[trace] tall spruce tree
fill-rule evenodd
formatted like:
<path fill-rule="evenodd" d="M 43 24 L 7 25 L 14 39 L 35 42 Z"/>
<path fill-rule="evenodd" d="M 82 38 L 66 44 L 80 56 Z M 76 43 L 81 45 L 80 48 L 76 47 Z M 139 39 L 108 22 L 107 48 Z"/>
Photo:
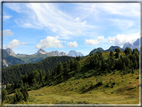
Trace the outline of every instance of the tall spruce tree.
<path fill-rule="evenodd" d="M 110 57 L 113 57 L 114 56 L 112 51 L 110 51 Z"/>
<path fill-rule="evenodd" d="M 57 74 L 58 74 L 62 73 L 63 69 L 63 66 L 61 62 L 59 62 L 57 68 Z"/>
<path fill-rule="evenodd" d="M 7 93 L 8 94 L 6 89 L 3 88 L 2 91 L 2 103 L 6 98 Z"/>
<path fill-rule="evenodd" d="M 128 46 L 127 48 L 125 48 L 124 52 L 127 56 L 128 55 L 132 53 L 132 51 Z"/>

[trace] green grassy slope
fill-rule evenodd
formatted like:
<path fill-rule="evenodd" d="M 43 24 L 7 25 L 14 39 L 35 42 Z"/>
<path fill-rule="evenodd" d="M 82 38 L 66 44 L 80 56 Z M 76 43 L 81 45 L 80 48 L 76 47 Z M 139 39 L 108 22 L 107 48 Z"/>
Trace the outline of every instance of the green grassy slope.
<path fill-rule="evenodd" d="M 48 54 L 38 54 L 36 55 L 30 55 L 16 56 L 16 57 L 22 60 L 26 63 L 33 63 L 38 62 L 45 58 L 50 57 L 52 56 Z"/>
<path fill-rule="evenodd" d="M 54 86 L 46 86 L 37 90 L 35 90 L 29 91 L 29 98 L 27 102 L 26 102 L 23 101 L 18 103 L 31 104 L 138 104 L 139 102 L 139 78 L 138 80 L 139 74 L 139 70 L 135 70 L 134 74 L 132 74 L 130 73 L 122 76 L 120 75 L 120 71 L 116 71 L 115 75 L 111 73 L 106 75 L 102 75 L 103 79 L 103 85 L 99 86 L 96 86 L 96 78 L 98 77 L 93 76 L 88 78 L 82 79 L 76 79 L 73 77 L 66 81 Z M 113 86 L 112 84 L 115 80 L 115 84 Z M 106 86 L 109 82 L 109 86 L 107 88 Z M 91 84 L 93 84 L 93 87 L 91 87 Z"/>
<path fill-rule="evenodd" d="M 46 86 L 42 86 L 44 87 L 34 90 L 29 91 L 29 97 L 27 102 L 22 101 L 18 103 L 23 104 L 23 103 L 28 104 L 139 104 L 139 69 L 131 70 L 132 69 L 120 70 L 113 69 L 110 71 L 109 69 L 107 73 L 102 73 L 104 72 L 99 69 L 90 68 L 88 64 L 89 64 L 90 59 L 94 57 L 96 55 L 91 55 L 93 56 L 87 56 L 78 62 L 82 63 L 81 64 L 81 70 L 77 72 L 73 69 L 71 68 L 69 69 L 67 74 L 65 76 L 65 74 L 67 72 L 63 72 L 57 75 L 57 74 L 53 75 L 45 82 Z M 108 59 L 109 57 L 110 52 L 105 52 L 101 55 L 105 58 L 103 59 Z M 125 58 L 125 54 L 122 52 L 120 52 L 120 55 Z M 65 79 L 63 81 L 61 77 L 64 75 L 63 79 Z M 101 73 L 98 76 L 98 72 L 103 72 Z M 13 94 L 8 95 L 12 97 Z M 115 59 L 116 61 L 119 59 Z M 34 85 L 36 86 L 38 83 Z M 62 82 L 57 82 L 60 81 Z M 7 103 L 9 102 L 4 102 Z"/>

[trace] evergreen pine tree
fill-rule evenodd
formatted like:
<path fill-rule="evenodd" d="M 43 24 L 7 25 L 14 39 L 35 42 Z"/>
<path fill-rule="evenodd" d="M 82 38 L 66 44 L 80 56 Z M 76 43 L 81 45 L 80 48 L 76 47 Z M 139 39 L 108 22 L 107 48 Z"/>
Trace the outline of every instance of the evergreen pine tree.
<path fill-rule="evenodd" d="M 116 51 L 114 52 L 118 52 L 118 54 L 121 50 L 118 48 L 114 50 Z"/>
<path fill-rule="evenodd" d="M 7 91 L 7 90 L 3 88 L 2 91 L 2 102 L 6 99 Z"/>
<path fill-rule="evenodd" d="M 61 62 L 59 62 L 57 68 L 57 74 L 58 74 L 62 73 L 63 69 L 63 66 Z"/>
<path fill-rule="evenodd" d="M 40 79 L 39 83 L 41 84 L 43 78 L 42 77 L 42 70 L 39 70 L 39 81 Z"/>
<path fill-rule="evenodd" d="M 119 52 L 116 52 L 115 54 L 115 58 L 119 58 Z"/>
<path fill-rule="evenodd" d="M 24 98 L 22 99 L 25 101 L 27 101 L 29 94 L 28 96 L 28 91 L 26 83 L 22 89 L 21 88 L 21 93 L 22 93 Z"/>
<path fill-rule="evenodd" d="M 132 53 L 132 51 L 128 46 L 124 51 L 125 54 L 128 55 Z"/>
<path fill-rule="evenodd" d="M 20 88 L 23 88 L 23 80 L 21 80 Z"/>
<path fill-rule="evenodd" d="M 113 53 L 114 52 L 110 51 L 110 57 L 113 57 Z"/>
<path fill-rule="evenodd" d="M 74 67 L 74 60 L 72 58 L 70 61 L 70 68 L 73 69 Z"/>

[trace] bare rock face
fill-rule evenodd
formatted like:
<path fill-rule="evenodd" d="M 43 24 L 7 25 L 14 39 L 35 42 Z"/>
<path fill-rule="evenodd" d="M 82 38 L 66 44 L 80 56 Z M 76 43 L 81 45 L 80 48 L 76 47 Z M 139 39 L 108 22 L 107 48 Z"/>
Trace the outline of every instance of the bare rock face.
<path fill-rule="evenodd" d="M 4 59 L 3 61 L 3 65 L 7 67 L 8 67 L 8 65 L 6 61 Z"/>
<path fill-rule="evenodd" d="M 131 48 L 132 49 L 138 48 L 136 49 L 140 50 L 140 42 L 142 42 L 142 37 L 140 38 L 138 38 L 133 44 L 127 43 L 126 42 L 123 46 L 123 50 L 124 49 L 127 47 Z"/>
<path fill-rule="evenodd" d="M 69 50 L 68 56 L 76 57 L 77 56 L 85 56 L 80 52 L 76 52 L 75 50 L 71 50 L 70 52 Z"/>
<path fill-rule="evenodd" d="M 125 43 L 123 46 L 123 50 L 124 49 L 127 47 L 131 47 L 133 46 L 129 43 Z"/>
<path fill-rule="evenodd" d="M 7 48 L 6 51 L 9 55 L 13 56 L 17 56 L 16 55 L 12 50 L 13 49 Z"/>
<path fill-rule="evenodd" d="M 47 52 L 45 50 L 41 49 L 40 48 L 37 52 L 37 53 L 34 54 L 39 54 L 39 53 L 43 54 L 47 54 Z"/>
<path fill-rule="evenodd" d="M 63 56 L 57 51 L 50 51 L 52 52 L 49 52 L 47 53 L 53 56 Z"/>
<path fill-rule="evenodd" d="M 67 54 L 66 53 L 62 51 L 61 53 L 60 51 L 60 55 L 63 56 L 67 56 Z"/>

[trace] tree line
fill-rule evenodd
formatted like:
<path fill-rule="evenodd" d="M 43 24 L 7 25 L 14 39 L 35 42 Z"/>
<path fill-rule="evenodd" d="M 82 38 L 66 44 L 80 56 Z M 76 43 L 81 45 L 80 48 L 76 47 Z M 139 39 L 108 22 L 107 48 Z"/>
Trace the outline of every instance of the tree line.
<path fill-rule="evenodd" d="M 81 58 L 80 56 L 73 59 L 67 60 L 63 63 L 60 60 L 57 65 L 54 68 L 52 73 L 49 69 L 43 70 L 45 69 L 38 69 L 34 70 L 34 69 L 28 74 L 23 75 L 20 82 L 19 83 L 15 81 L 15 82 L 12 83 L 12 85 L 7 85 L 7 91 L 9 92 L 11 91 L 12 93 L 13 90 L 21 88 L 22 84 L 26 84 L 29 90 L 36 89 L 48 85 L 48 86 L 53 85 L 55 85 L 67 80 L 68 79 L 71 77 L 81 74 L 83 75 L 83 73 L 88 72 L 91 68 L 92 72 L 94 71 L 96 72 L 92 75 L 102 75 L 108 73 L 114 72 L 117 70 L 121 70 L 121 71 L 124 75 L 128 73 L 133 73 L 135 69 L 139 69 L 139 53 L 137 49 L 133 49 L 133 52 L 130 48 L 126 48 L 124 51 L 125 55 L 124 56 L 120 55 L 120 49 L 115 49 L 115 52 L 110 51 L 110 53 L 107 59 L 101 54 L 103 53 L 99 51 L 95 54 L 90 54 L 89 56 L 85 56 L 89 59 L 83 64 L 81 64 Z M 18 90 L 14 93 L 18 92 L 16 93 L 20 92 Z M 44 66 L 43 64 L 42 68 Z"/>

